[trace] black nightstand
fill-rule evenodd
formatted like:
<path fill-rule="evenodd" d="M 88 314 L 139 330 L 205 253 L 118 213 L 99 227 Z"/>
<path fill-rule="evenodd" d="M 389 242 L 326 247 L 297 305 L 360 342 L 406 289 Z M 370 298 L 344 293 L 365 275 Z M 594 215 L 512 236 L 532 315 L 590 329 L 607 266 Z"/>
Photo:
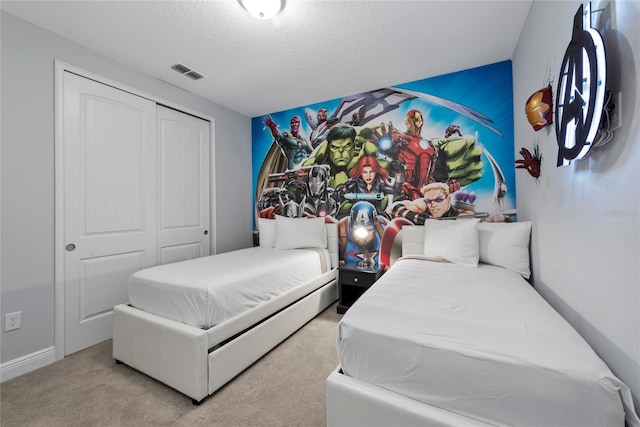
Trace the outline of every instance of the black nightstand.
<path fill-rule="evenodd" d="M 339 300 L 337 310 L 338 314 L 344 314 L 348 309 L 382 274 L 382 270 L 378 269 L 363 269 L 355 267 L 339 267 L 338 290 L 339 288 Z"/>

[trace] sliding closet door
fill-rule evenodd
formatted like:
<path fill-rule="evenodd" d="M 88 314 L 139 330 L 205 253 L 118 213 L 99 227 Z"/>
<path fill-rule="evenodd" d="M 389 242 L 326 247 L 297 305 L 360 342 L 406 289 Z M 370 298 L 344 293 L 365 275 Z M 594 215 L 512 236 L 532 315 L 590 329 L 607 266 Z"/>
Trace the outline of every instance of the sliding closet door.
<path fill-rule="evenodd" d="M 69 354 L 112 337 L 111 313 L 114 305 L 128 302 L 127 287 L 129 276 L 136 271 L 156 264 L 157 196 L 156 104 L 151 101 L 65 71 L 64 82 L 64 115 L 63 138 L 64 174 L 64 282 L 65 319 L 64 326 L 64 354 Z"/>
<path fill-rule="evenodd" d="M 162 264 L 196 258 L 209 254 L 210 242 L 209 227 L 209 175 L 210 153 L 210 122 L 175 110 L 158 105 L 157 110 L 158 158 L 159 177 L 158 184 L 158 262 Z"/>

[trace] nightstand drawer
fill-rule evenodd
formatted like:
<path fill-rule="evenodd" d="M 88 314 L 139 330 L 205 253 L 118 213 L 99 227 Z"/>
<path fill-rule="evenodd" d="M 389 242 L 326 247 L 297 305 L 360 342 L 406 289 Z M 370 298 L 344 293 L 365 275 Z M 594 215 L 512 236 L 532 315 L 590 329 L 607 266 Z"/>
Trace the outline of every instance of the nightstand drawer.
<path fill-rule="evenodd" d="M 348 285 L 364 287 L 369 287 L 375 282 L 377 278 L 377 274 L 374 272 L 355 272 L 342 270 L 340 273 L 340 280 L 343 285 Z"/>

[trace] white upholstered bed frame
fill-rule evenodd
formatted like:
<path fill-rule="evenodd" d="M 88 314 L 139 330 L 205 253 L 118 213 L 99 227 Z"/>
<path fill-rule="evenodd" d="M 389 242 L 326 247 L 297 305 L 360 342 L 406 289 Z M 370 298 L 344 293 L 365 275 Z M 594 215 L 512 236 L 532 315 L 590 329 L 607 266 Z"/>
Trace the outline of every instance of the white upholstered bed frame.
<path fill-rule="evenodd" d="M 113 324 L 113 355 L 114 359 L 152 377 L 192 398 L 193 403 L 197 404 L 217 390 L 337 300 L 338 233 L 337 224 L 327 222 L 327 247 L 330 253 L 332 269 L 318 278 L 207 330 L 198 328 L 148 313 L 125 304 L 114 307 Z"/>
<path fill-rule="evenodd" d="M 492 425 L 409 398 L 369 383 L 344 375 L 339 365 L 329 376 L 326 381 L 326 396 L 327 426 L 385 426 L 406 426 L 453 427 L 461 426 L 470 427 L 486 427 Z"/>
<path fill-rule="evenodd" d="M 450 426 L 487 427 L 489 424 L 424 403 L 412 399 L 387 390 L 378 386 L 344 375 L 339 365 L 329 376 L 326 381 L 326 400 L 327 426 L 408 426 L 427 425 L 431 427 Z M 407 234 L 400 230 L 392 245 L 390 259 L 392 264 L 401 256 L 403 246 L 413 252 L 420 252 L 424 244 L 423 233 L 415 233 Z"/>
<path fill-rule="evenodd" d="M 340 365 L 326 379 L 326 404 L 327 426 L 415 426 L 462 426 L 477 427 L 493 425 L 480 420 L 475 419 L 410 398 L 388 390 L 381 387 L 343 374 Z M 424 244 L 423 233 L 404 233 L 400 230 L 393 244 L 391 259 L 392 264 L 404 251 L 408 253 L 420 253 Z"/>

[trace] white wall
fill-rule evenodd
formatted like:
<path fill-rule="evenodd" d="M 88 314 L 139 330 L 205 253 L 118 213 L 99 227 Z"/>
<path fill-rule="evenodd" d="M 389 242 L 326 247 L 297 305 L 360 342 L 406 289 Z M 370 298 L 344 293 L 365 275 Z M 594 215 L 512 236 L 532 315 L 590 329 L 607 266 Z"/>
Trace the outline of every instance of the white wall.
<path fill-rule="evenodd" d="M 513 58 L 515 141 L 516 159 L 521 146 L 533 151 L 534 143 L 538 143 L 543 156 L 541 176 L 538 182 L 524 171 L 518 170 L 516 180 L 518 219 L 533 221 L 532 243 L 533 282 L 535 287 L 579 332 L 619 378 L 632 389 L 636 410 L 640 409 L 640 151 L 640 91 L 638 84 L 640 61 L 640 2 L 619 0 L 608 3 L 595 1 L 592 6 L 593 10 L 603 7 L 603 11 L 594 16 L 603 22 L 610 18 L 610 26 L 602 31 L 609 63 L 609 87 L 622 93 L 622 128 L 616 131 L 615 140 L 603 147 L 592 150 L 587 159 L 572 162 L 570 166 L 556 167 L 558 149 L 553 126 L 535 133 L 525 118 L 524 108 L 527 97 L 544 86 L 550 72 L 555 97 L 560 66 L 568 43 L 571 38 L 573 18 L 581 3 L 577 1 L 534 1 Z"/>
<path fill-rule="evenodd" d="M 218 253 L 252 245 L 251 153 L 251 123 L 249 118 L 101 56 L 94 52 L 2 11 L 1 16 L 1 191 L 1 263 L 0 267 L 2 324 L 6 312 L 22 311 L 22 329 L 1 333 L 1 362 L 5 363 L 54 346 L 54 60 L 59 60 L 215 118 L 215 164 L 212 170 L 216 178 L 216 211 L 212 213 L 218 226 L 215 237 Z"/>

